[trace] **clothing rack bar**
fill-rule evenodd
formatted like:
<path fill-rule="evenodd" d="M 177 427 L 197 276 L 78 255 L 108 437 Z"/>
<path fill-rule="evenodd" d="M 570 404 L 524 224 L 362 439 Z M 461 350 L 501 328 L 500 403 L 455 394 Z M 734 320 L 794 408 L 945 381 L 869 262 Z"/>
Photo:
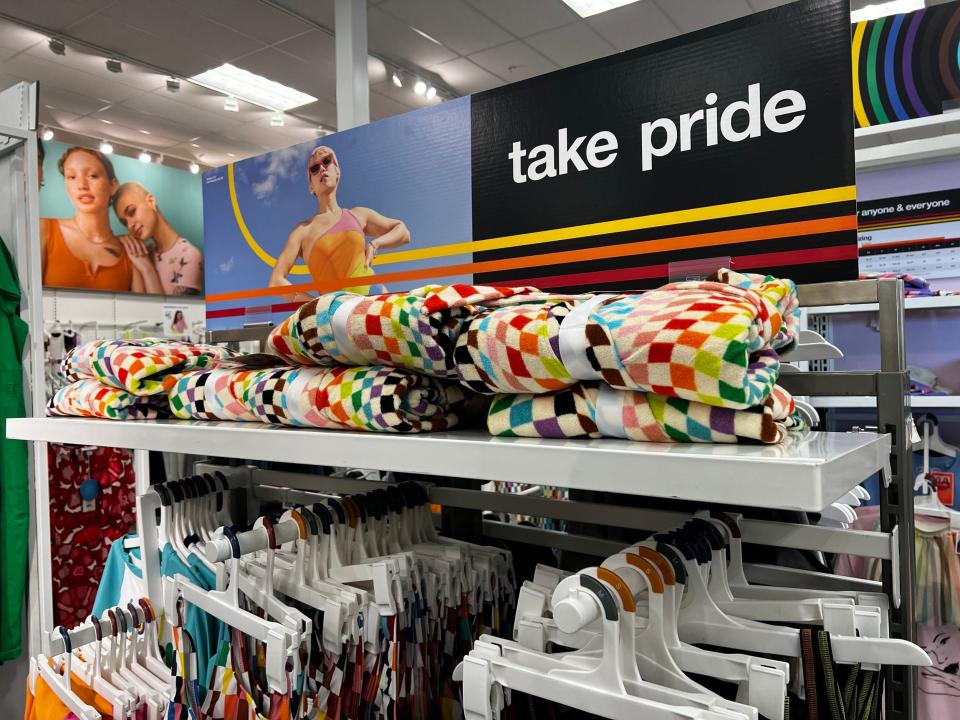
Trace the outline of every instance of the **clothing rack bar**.
<path fill-rule="evenodd" d="M 776 382 L 796 396 L 878 396 L 879 378 L 884 374 L 877 372 L 846 372 L 830 371 L 826 372 L 807 371 L 795 373 L 782 373 Z"/>
<path fill-rule="evenodd" d="M 235 534 L 241 556 L 267 549 L 269 545 L 269 535 L 266 529 L 261 526 L 248 531 Z M 232 557 L 233 549 L 231 542 L 225 537 L 216 537 L 211 539 L 204 544 L 204 553 L 209 562 L 222 562 Z M 278 523 L 273 526 L 276 545 L 282 545 L 296 540 L 300 537 L 299 526 L 293 520 Z"/>
<path fill-rule="evenodd" d="M 623 551 L 628 543 L 571 534 L 565 532 L 493 521 L 483 520 L 483 535 L 487 538 L 510 542 L 533 545 L 596 556 L 605 558 Z"/>
<path fill-rule="evenodd" d="M 79 648 L 97 640 L 96 631 L 93 623 L 88 621 L 68 631 L 73 648 Z M 115 613 L 123 615 L 128 622 L 128 630 L 141 625 L 145 619 L 142 609 L 136 608 L 136 617 L 132 616 L 129 609 L 125 607 L 111 608 Z M 64 641 L 59 631 L 55 630 L 49 637 L 50 657 L 54 657 L 66 652 Z M 109 613 L 105 613 L 100 619 L 103 639 L 121 632 L 121 626 L 114 627 L 113 622 L 109 617 Z"/>
<path fill-rule="evenodd" d="M 564 500 L 523 495 L 425 485 L 431 502 L 450 507 L 542 517 L 653 532 L 670 530 L 690 519 L 690 513 Z M 887 533 L 806 525 L 742 518 L 740 524 L 743 543 L 835 553 L 842 553 L 890 561 L 895 556 L 892 536 Z M 197 471 L 208 472 L 218 470 L 228 476 L 248 478 L 255 497 L 291 504 L 316 502 L 316 493 L 361 493 L 391 485 L 385 482 L 330 477 L 305 473 L 265 470 L 251 467 L 227 468 L 211 464 L 200 464 Z M 268 493 L 262 492 L 268 487 L 272 490 Z"/>
<path fill-rule="evenodd" d="M 852 280 L 798 285 L 797 290 L 801 307 L 809 308 L 842 304 L 862 304 L 878 302 L 879 292 L 878 280 Z"/>

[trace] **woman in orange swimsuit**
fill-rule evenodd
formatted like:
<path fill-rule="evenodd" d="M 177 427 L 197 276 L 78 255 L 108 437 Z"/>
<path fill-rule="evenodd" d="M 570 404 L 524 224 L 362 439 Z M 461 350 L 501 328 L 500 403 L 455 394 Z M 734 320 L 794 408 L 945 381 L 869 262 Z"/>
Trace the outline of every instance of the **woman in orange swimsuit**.
<path fill-rule="evenodd" d="M 379 251 L 403 246 L 410 242 L 410 233 L 402 221 L 386 217 L 368 208 L 356 207 L 351 210 L 339 207 L 336 195 L 340 177 L 340 168 L 334 151 L 330 147 L 319 146 L 311 154 L 307 163 L 307 176 L 309 192 L 317 198 L 318 210 L 314 217 L 297 225 L 291 233 L 271 272 L 269 287 L 281 287 L 293 284 L 287 277 L 298 258 L 303 258 L 309 269 L 314 284 L 320 285 L 321 292 L 339 289 L 365 294 L 370 290 L 369 284 L 343 288 L 344 280 L 373 276 L 371 264 Z M 312 299 L 311 295 L 300 292 L 290 292 L 283 296 L 301 301 Z M 367 236 L 372 238 L 370 242 L 365 241 Z"/>
<path fill-rule="evenodd" d="M 40 225 L 41 257 L 44 286 L 133 292 L 162 293 L 162 287 L 150 254 L 143 243 L 127 235 L 117 236 L 112 233 L 109 217 L 110 200 L 119 185 L 112 164 L 104 154 L 87 148 L 73 147 L 65 151 L 57 166 L 64 178 L 67 193 L 76 210 L 75 217 L 66 219 L 44 218 Z"/>

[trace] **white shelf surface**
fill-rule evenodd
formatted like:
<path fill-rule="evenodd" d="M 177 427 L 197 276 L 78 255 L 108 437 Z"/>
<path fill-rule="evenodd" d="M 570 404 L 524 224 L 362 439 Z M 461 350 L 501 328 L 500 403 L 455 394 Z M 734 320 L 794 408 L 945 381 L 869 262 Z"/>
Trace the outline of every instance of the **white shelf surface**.
<path fill-rule="evenodd" d="M 810 402 L 814 407 L 827 408 L 876 408 L 876 398 L 868 396 L 852 396 L 848 397 L 834 396 L 822 397 L 811 398 Z M 910 401 L 912 408 L 935 408 L 946 409 L 955 408 L 960 409 L 960 395 L 948 395 L 946 396 L 911 396 Z"/>
<path fill-rule="evenodd" d="M 960 295 L 949 295 L 945 296 L 921 297 L 905 298 L 905 307 L 906 311 L 915 310 L 932 310 L 956 308 L 960 308 Z M 822 306 L 818 307 L 807 308 L 808 315 L 818 315 L 873 312 L 878 312 L 878 303 L 867 303 L 863 304 Z"/>
<path fill-rule="evenodd" d="M 7 435 L 14 439 L 107 446 L 254 460 L 367 468 L 433 475 L 517 482 L 734 505 L 818 511 L 879 470 L 887 467 L 891 444 L 886 434 L 812 432 L 775 446 L 628 442 L 624 440 L 553 440 L 492 437 L 483 432 L 467 431 L 406 436 L 279 427 L 253 423 L 182 421 L 177 420 L 125 422 L 84 418 L 26 418 L 7 420 Z"/>

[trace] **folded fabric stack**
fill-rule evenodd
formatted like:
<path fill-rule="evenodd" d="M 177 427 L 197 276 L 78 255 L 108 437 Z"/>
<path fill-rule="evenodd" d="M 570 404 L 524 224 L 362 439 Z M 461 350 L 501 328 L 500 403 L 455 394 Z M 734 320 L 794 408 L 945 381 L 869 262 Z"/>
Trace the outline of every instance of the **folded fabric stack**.
<path fill-rule="evenodd" d="M 549 299 L 543 302 L 490 309 L 474 319 L 459 338 L 454 355 L 461 383 L 480 393 L 497 393 L 487 418 L 491 434 L 539 437 L 619 437 L 637 440 L 724 442 L 748 441 L 778 442 L 794 406 L 788 393 L 775 385 L 780 367 L 778 352 L 791 348 L 798 338 L 799 306 L 793 281 L 721 270 L 709 280 L 676 283 L 642 294 L 598 295 L 585 299 Z"/>

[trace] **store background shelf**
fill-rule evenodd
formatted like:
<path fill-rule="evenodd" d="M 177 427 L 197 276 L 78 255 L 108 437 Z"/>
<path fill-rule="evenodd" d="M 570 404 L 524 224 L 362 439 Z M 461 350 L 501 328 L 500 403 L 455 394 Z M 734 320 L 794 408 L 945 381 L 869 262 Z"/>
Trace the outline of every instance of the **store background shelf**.
<path fill-rule="evenodd" d="M 7 421 L 8 437 L 28 440 L 90 444 L 253 460 L 354 467 L 487 480 L 498 480 L 725 504 L 818 511 L 888 464 L 890 436 L 872 433 L 811 433 L 789 437 L 783 445 L 747 445 L 643 443 L 612 439 L 588 440 L 550 440 L 519 438 L 494 438 L 483 432 L 469 431 L 405 436 L 316 430 L 231 422 L 165 421 L 123 422 L 83 418 L 27 418 Z"/>
<path fill-rule="evenodd" d="M 812 398 L 810 402 L 816 407 L 825 408 L 876 408 L 876 398 L 865 396 L 855 396 L 847 397 L 829 396 L 825 397 Z M 921 396 L 911 397 L 911 406 L 915 409 L 919 408 L 942 409 L 960 408 L 960 396 L 947 395 L 949 396 Z"/>
<path fill-rule="evenodd" d="M 906 311 L 915 310 L 932 310 L 960 308 L 960 295 L 947 295 L 943 296 L 923 297 L 911 297 L 905 299 L 905 307 Z M 878 312 L 878 303 L 868 303 L 856 305 L 833 305 L 808 309 L 809 315 L 821 315 Z"/>

